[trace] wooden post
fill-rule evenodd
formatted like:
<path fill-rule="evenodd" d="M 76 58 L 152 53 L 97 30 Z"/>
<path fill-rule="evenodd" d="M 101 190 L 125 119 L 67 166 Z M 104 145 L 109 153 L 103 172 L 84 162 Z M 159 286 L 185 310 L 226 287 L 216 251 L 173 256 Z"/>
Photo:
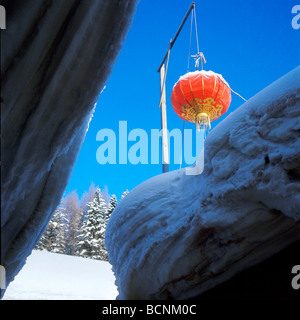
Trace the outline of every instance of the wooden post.
<path fill-rule="evenodd" d="M 180 26 L 175 35 L 174 39 L 170 41 L 168 50 L 163 59 L 159 67 L 158 71 L 160 74 L 160 85 L 161 97 L 160 101 L 161 115 L 161 120 L 162 152 L 162 159 L 163 173 L 168 172 L 169 170 L 169 160 L 168 137 L 167 125 L 166 106 L 166 99 L 165 84 L 166 78 L 165 74 L 166 72 L 164 63 L 167 59 L 167 69 L 168 65 L 169 55 L 172 48 L 186 21 L 191 11 L 195 8 L 195 4 L 193 0 Z"/>
<path fill-rule="evenodd" d="M 163 173 L 168 172 L 169 170 L 169 160 L 168 139 L 167 123 L 166 106 L 166 100 L 165 79 L 165 65 L 163 64 L 160 69 L 160 83 L 161 99 L 161 103 L 160 107 L 161 111 L 161 126 L 162 148 L 162 168 Z"/>

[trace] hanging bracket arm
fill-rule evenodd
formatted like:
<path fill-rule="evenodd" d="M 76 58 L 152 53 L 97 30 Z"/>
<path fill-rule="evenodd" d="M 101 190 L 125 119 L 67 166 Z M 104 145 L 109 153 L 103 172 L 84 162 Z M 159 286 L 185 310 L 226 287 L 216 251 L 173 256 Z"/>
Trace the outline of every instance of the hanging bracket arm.
<path fill-rule="evenodd" d="M 195 2 L 193 1 L 186 14 L 180 26 L 175 35 L 175 36 L 171 42 L 169 48 L 164 57 L 158 69 L 158 71 L 159 73 L 161 68 L 168 56 L 168 53 L 172 48 L 176 40 L 184 25 L 187 19 L 191 12 L 195 7 Z"/>

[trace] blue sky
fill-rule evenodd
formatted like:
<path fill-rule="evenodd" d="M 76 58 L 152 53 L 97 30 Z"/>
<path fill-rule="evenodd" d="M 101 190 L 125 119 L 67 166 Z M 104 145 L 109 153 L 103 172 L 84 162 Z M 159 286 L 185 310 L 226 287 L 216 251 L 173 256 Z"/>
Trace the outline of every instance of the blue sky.
<path fill-rule="evenodd" d="M 160 110 L 158 106 L 160 97 L 158 68 L 167 50 L 169 41 L 175 34 L 192 1 L 186 0 L 141 0 L 125 42 L 105 89 L 101 95 L 71 178 L 65 193 L 76 190 L 80 196 L 88 189 L 92 181 L 102 189 L 107 186 L 109 194 L 115 193 L 119 199 L 125 189 L 131 190 L 140 183 L 162 172 L 162 164 L 112 164 L 100 165 L 96 159 L 97 148 L 104 142 L 96 141 L 97 132 L 105 128 L 112 129 L 116 134 L 118 147 L 119 121 L 127 121 L 128 131 L 138 128 L 145 130 L 150 137 L 151 129 L 160 129 Z M 300 29 L 296 30 L 292 28 L 291 21 L 294 16 L 291 11 L 296 2 L 288 0 L 229 0 L 199 1 L 195 0 L 200 50 L 204 53 L 207 63 L 203 68 L 222 74 L 233 89 L 248 99 L 279 78 L 300 64 Z M 173 110 L 170 99 L 172 88 L 179 77 L 187 72 L 190 26 L 191 21 L 189 17 L 171 52 L 166 83 L 168 129 L 182 128 L 182 121 Z M 218 120 L 212 123 L 212 128 L 243 103 L 241 99 L 233 95 L 231 104 L 227 113 Z M 196 54 L 195 28 L 193 29 L 191 54 Z M 185 127 L 195 130 L 195 125 L 186 122 Z M 190 59 L 190 71 L 194 71 L 194 61 Z M 176 170 L 180 166 L 170 164 L 170 170 Z M 129 149 L 136 142 L 128 142 Z"/>

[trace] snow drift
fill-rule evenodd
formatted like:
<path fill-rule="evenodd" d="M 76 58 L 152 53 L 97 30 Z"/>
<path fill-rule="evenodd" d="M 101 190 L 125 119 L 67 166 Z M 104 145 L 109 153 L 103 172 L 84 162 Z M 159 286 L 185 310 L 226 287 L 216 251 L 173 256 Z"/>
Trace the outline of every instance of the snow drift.
<path fill-rule="evenodd" d="M 228 279 L 240 271 L 266 259 L 300 238 L 300 66 L 259 93 L 232 113 L 209 134 L 205 142 L 204 171 L 199 175 L 188 175 L 184 169 L 159 175 L 143 183 L 130 192 L 118 205 L 111 216 L 106 233 L 106 245 L 116 278 L 119 294 L 118 299 L 184 299 L 194 297 Z"/>
<path fill-rule="evenodd" d="M 46 1 L 27 0 L 29 1 L 5 1 L 7 13 L 7 29 L 1 31 L 2 44 L 1 49 L 1 214 L 1 264 L 6 268 L 7 286 L 24 264 L 25 260 L 43 232 L 62 196 L 86 133 L 94 105 L 110 74 L 130 25 L 138 1 L 101 0 L 97 1 L 90 0 Z"/>
<path fill-rule="evenodd" d="M 67 255 L 44 251 L 33 250 L 30 256 L 28 257 L 25 265 L 7 289 L 4 296 L 4 300 L 114 300 L 117 294 L 117 290 L 114 284 L 114 278 L 109 262 Z"/>

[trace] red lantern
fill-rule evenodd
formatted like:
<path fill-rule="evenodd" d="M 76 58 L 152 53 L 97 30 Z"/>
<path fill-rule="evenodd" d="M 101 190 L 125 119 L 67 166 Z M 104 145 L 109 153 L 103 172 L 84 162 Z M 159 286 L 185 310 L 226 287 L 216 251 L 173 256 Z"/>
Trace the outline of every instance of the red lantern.
<path fill-rule="evenodd" d="M 227 111 L 231 102 L 231 91 L 229 86 L 221 75 L 210 71 L 203 71 L 190 72 L 180 77 L 180 78 L 173 88 L 171 99 L 172 104 L 175 111 L 179 117 L 187 121 L 196 123 L 197 127 L 201 127 L 207 130 L 210 126 L 210 121 L 213 121 L 217 119 Z"/>

